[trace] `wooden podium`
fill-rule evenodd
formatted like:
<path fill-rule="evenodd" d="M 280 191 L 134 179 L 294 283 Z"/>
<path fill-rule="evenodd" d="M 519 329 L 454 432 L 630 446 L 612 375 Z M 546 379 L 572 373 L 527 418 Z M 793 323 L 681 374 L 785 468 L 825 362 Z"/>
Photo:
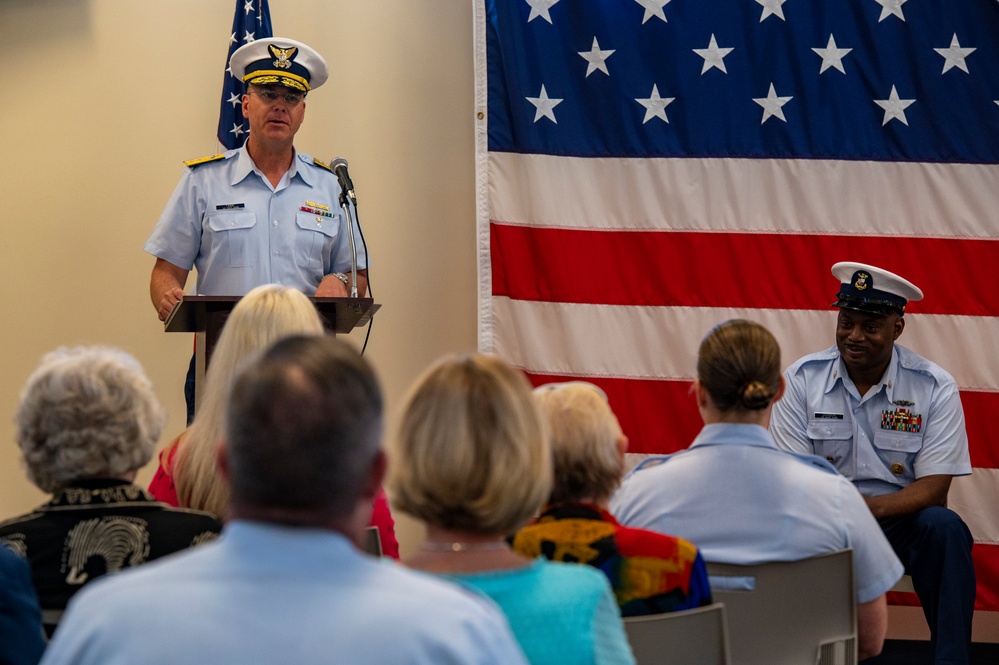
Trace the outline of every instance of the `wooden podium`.
<path fill-rule="evenodd" d="M 242 296 L 189 296 L 184 297 L 174 308 L 164 323 L 164 332 L 194 332 L 196 336 L 196 404 L 200 403 L 205 373 L 215 346 L 230 312 Z M 356 327 L 366 326 L 381 305 L 375 304 L 371 298 L 329 297 L 311 297 L 326 330 L 332 334 L 349 332 Z"/>

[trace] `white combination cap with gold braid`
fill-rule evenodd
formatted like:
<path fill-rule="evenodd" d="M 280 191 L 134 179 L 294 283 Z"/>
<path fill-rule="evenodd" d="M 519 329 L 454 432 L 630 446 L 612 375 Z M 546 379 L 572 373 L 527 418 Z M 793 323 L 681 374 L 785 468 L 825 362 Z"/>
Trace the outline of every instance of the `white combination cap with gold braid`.
<path fill-rule="evenodd" d="M 278 85 L 305 92 L 317 88 L 328 80 L 328 65 L 321 55 L 309 46 L 291 39 L 281 38 L 266 38 L 247 43 L 235 51 L 230 60 L 230 70 L 232 75 L 242 80 L 245 84 L 264 85 Z"/>

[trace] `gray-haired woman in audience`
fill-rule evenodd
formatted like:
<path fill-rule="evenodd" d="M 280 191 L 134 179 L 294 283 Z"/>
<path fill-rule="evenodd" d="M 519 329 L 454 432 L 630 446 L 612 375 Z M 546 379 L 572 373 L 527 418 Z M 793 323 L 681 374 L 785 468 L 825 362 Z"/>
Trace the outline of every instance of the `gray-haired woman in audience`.
<path fill-rule="evenodd" d="M 133 357 L 117 349 L 102 347 L 60 348 L 44 357 L 25 385 L 16 418 L 17 438 L 29 479 L 42 490 L 53 494 L 52 500 L 29 513 L 0 523 L 0 543 L 30 561 L 33 580 L 41 603 L 46 630 L 51 633 L 72 595 L 84 584 L 104 574 L 135 565 L 215 538 L 222 525 L 212 516 L 194 511 L 176 510 L 155 501 L 133 482 L 138 469 L 150 460 L 166 417 L 142 368 Z"/>
<path fill-rule="evenodd" d="M 607 509 L 610 498 L 622 479 L 627 440 L 604 392 L 595 385 L 580 381 L 542 385 L 533 392 L 549 426 L 553 453 L 555 482 L 548 504 L 536 521 L 518 531 L 512 542 L 515 551 L 530 557 L 545 556 L 552 560 L 585 563 L 602 571 L 611 582 L 623 616 L 654 614 L 695 608 L 712 602 L 704 561 L 693 544 L 676 536 L 620 525 Z"/>
<path fill-rule="evenodd" d="M 487 594 L 503 609 L 531 664 L 634 663 L 617 606 L 606 577 L 591 567 L 530 559 L 512 551 L 504 538 L 525 523 L 548 498 L 552 484 L 551 451 L 544 423 L 525 376 L 502 361 L 488 355 L 445 359 L 423 374 L 409 394 L 394 443 L 390 483 L 398 508 L 427 522 L 427 537 L 418 554 L 404 561 L 407 565 L 443 576 Z"/>

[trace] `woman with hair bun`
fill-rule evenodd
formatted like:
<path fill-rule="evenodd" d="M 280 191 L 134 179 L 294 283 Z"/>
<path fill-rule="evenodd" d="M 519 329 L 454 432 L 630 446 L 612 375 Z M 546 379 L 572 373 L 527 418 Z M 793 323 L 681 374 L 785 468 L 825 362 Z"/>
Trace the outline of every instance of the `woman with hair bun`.
<path fill-rule="evenodd" d="M 687 451 L 645 461 L 628 477 L 611 501 L 611 511 L 622 524 L 676 535 L 694 543 L 708 562 L 743 564 L 797 560 L 853 547 L 855 588 L 858 605 L 858 647 L 860 660 L 878 654 L 888 626 L 885 594 L 902 575 L 902 566 L 858 491 L 827 462 L 815 456 L 790 454 L 779 449 L 768 431 L 772 405 L 784 392 L 779 345 L 771 333 L 759 324 L 743 320 L 729 320 L 713 328 L 700 344 L 694 393 L 705 426 Z"/>

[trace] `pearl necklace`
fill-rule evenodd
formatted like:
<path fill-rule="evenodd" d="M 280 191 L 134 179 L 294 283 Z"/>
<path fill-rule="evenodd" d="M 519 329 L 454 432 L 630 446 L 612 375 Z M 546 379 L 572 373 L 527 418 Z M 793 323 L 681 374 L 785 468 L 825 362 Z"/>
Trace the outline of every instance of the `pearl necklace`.
<path fill-rule="evenodd" d="M 480 543 L 456 542 L 436 542 L 426 541 L 421 545 L 420 549 L 425 551 L 448 552 L 482 551 L 508 549 L 509 545 L 503 541 L 484 542 Z"/>

